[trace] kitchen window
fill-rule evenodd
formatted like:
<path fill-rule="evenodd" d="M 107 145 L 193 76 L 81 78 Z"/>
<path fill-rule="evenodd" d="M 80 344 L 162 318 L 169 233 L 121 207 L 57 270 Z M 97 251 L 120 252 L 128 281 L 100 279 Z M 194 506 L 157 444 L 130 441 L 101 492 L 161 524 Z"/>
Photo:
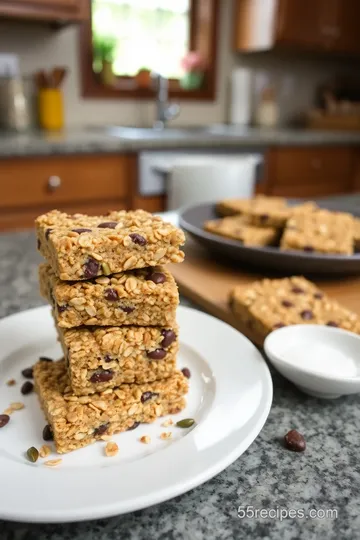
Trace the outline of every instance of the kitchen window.
<path fill-rule="evenodd" d="M 90 0 L 91 14 L 90 19 L 82 24 L 80 49 L 81 53 L 82 87 L 84 97 L 115 98 L 127 98 L 132 97 L 148 99 L 154 96 L 154 92 L 149 75 L 150 71 L 158 72 L 169 79 L 169 96 L 191 99 L 213 100 L 215 96 L 217 37 L 219 10 L 219 0 Z M 181 64 L 182 58 L 191 51 L 197 53 L 191 57 L 201 58 L 201 76 L 198 86 L 185 85 L 184 71 Z M 105 66 L 108 70 L 111 63 L 110 78 L 105 78 Z M 109 55 L 105 62 L 101 59 Z"/>

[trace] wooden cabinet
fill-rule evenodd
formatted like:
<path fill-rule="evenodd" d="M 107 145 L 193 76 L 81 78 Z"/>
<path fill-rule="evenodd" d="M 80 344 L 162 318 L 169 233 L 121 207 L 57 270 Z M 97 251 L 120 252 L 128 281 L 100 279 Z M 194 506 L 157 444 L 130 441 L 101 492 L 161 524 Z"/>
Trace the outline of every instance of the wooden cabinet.
<path fill-rule="evenodd" d="M 288 48 L 324 52 L 332 52 L 354 54 L 360 54 L 360 41 L 357 22 L 360 15 L 360 2 L 356 0 L 235 0 L 236 13 L 235 13 L 234 46 L 236 50 L 248 51 L 267 50 L 273 48 Z"/>
<path fill-rule="evenodd" d="M 69 156 L 15 159 L 5 159 L 0 161 L 0 187 L 1 191 L 0 206 L 0 229 L 25 228 L 32 227 L 34 218 L 38 215 L 55 208 L 69 213 L 80 212 L 92 214 L 103 214 L 110 210 L 128 208 L 132 207 L 132 171 L 133 157 L 125 155 L 104 155 L 92 156 Z"/>
<path fill-rule="evenodd" d="M 24 19 L 29 19 L 59 22 L 79 21 L 84 20 L 89 16 L 90 4 L 88 0 L 0 0 L 0 17 Z"/>
<path fill-rule="evenodd" d="M 287 148 L 281 147 L 272 149 L 268 152 L 266 165 L 267 173 L 266 193 L 270 195 L 311 198 L 353 192 L 355 159 L 354 150 L 350 148 L 332 147 L 313 147 Z"/>

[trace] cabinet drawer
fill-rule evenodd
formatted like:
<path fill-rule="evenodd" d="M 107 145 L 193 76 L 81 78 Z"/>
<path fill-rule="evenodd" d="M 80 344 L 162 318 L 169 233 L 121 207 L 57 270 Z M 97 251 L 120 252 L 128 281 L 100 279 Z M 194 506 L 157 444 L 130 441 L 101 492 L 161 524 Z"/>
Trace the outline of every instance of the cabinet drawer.
<path fill-rule="evenodd" d="M 272 188 L 270 194 L 273 196 L 278 196 L 292 198 L 301 198 L 310 199 L 340 194 L 350 193 L 352 191 L 350 181 L 349 183 L 333 182 L 326 182 L 318 183 L 317 182 L 310 184 L 304 184 L 298 183 L 291 185 L 279 185 Z"/>
<path fill-rule="evenodd" d="M 352 166 L 352 153 L 349 148 L 314 147 L 310 148 L 284 148 L 273 151 L 273 169 L 272 171 L 273 185 L 288 185 L 296 181 L 308 184 L 315 182 L 324 182 L 330 180 L 338 180 L 341 184 L 341 179 L 345 180 L 350 177 Z"/>
<path fill-rule="evenodd" d="M 127 198 L 129 193 L 128 178 L 128 163 L 127 156 L 73 156 L 69 157 L 58 157 L 10 160 L 0 161 L 0 187 L 1 191 L 0 208 L 38 206 L 44 206 L 54 208 L 60 204 Z"/>

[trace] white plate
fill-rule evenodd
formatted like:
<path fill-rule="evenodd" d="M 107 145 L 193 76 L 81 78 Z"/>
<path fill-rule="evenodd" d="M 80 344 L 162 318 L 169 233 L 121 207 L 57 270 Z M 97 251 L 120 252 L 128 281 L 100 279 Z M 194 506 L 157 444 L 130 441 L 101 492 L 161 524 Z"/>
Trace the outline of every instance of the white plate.
<path fill-rule="evenodd" d="M 32 365 L 40 355 L 60 358 L 60 349 L 57 343 L 49 308 L 43 307 L 16 314 L 0 321 L 0 413 L 13 401 L 25 402 L 25 409 L 13 413 L 9 424 L 0 430 L 0 518 L 32 522 L 61 522 L 101 518 L 141 509 L 177 496 L 207 481 L 237 459 L 249 446 L 263 427 L 269 412 L 272 400 L 272 381 L 266 363 L 256 348 L 240 333 L 228 325 L 206 314 L 184 307 L 179 307 L 178 314 L 181 336 L 181 345 L 178 363 L 180 368 L 187 366 L 191 370 L 190 388 L 186 409 L 172 418 L 176 421 L 188 417 L 195 418 L 196 426 L 190 430 L 160 427 L 164 419 L 159 419 L 152 425 L 141 425 L 136 430 L 113 436 L 119 447 L 118 456 L 110 458 L 104 455 L 105 442 L 100 442 L 88 447 L 62 456 L 62 465 L 52 469 L 45 467 L 41 458 L 34 465 L 26 459 L 25 452 L 31 446 L 39 447 L 43 444 L 42 431 L 45 421 L 35 395 L 22 396 L 19 389 L 23 381 L 20 371 Z M 160 432 L 172 430 L 174 440 L 160 440 Z M 146 446 L 137 439 L 145 434 L 150 435 L 152 442 Z M 5 382 L 13 377 L 18 385 L 9 388 Z"/>

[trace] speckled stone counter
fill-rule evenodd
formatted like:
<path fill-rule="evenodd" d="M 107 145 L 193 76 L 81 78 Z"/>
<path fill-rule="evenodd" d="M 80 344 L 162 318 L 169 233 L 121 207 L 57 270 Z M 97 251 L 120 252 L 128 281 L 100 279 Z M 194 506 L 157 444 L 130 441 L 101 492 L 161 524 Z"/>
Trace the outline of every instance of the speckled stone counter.
<path fill-rule="evenodd" d="M 66 130 L 62 133 L 48 133 L 37 132 L 26 134 L 13 134 L 0 132 L 0 158 L 13 157 L 41 156 L 75 154 L 117 153 L 122 152 L 136 152 L 147 149 L 216 148 L 228 148 L 233 149 L 251 147 L 265 148 L 271 146 L 285 146 L 348 145 L 360 146 L 360 133 L 346 132 L 327 132 L 280 128 L 274 129 L 266 129 L 218 125 L 214 125 L 207 128 L 167 128 L 163 131 L 150 133 L 146 130 L 131 131 L 126 134 L 120 129 L 108 129 L 100 127 L 88 127 Z"/>
<path fill-rule="evenodd" d="M 258 437 L 244 454 L 223 472 L 205 484 L 168 502 L 134 513 L 108 519 L 72 524 L 35 525 L 0 522 L 0 540 L 115 540 L 142 539 L 161 540 L 258 539 L 355 540 L 360 538 L 360 465 L 359 458 L 360 436 L 360 396 L 345 397 L 332 401 L 321 401 L 304 395 L 278 375 L 273 372 L 274 402 L 267 423 Z M 0 234 L 0 317 L 43 304 L 38 294 L 37 273 L 38 256 L 35 249 L 35 240 L 32 233 Z M 303 509 L 305 513 L 312 508 L 337 510 L 338 519 L 263 519 L 237 518 L 238 506 L 247 506 L 256 509 Z M 297 428 L 306 436 L 308 450 L 303 454 L 292 453 L 282 447 L 281 438 L 291 428 Z M 1 497 L 6 497 L 6 486 L 1 485 Z"/>

